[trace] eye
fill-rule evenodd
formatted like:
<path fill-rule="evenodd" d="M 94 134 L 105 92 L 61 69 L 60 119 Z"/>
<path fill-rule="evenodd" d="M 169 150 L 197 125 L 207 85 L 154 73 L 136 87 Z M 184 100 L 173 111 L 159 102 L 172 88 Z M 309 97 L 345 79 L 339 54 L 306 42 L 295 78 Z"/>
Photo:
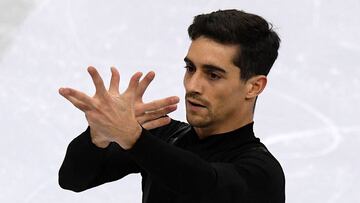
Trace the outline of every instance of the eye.
<path fill-rule="evenodd" d="M 208 74 L 211 80 L 217 80 L 221 78 L 220 76 L 214 73 L 211 72 L 209 73 Z"/>
<path fill-rule="evenodd" d="M 191 66 L 187 65 L 183 68 L 187 69 L 188 70 L 186 71 L 191 73 L 195 71 L 195 68 Z"/>

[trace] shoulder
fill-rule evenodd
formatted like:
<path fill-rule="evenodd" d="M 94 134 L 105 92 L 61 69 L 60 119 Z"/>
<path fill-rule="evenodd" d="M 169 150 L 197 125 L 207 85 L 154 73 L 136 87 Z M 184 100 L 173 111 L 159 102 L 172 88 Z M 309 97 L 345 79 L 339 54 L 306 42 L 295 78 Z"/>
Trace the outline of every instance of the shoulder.
<path fill-rule="evenodd" d="M 253 150 L 249 150 L 239 155 L 233 163 L 237 171 L 245 180 L 250 188 L 263 188 L 269 194 L 276 194 L 280 196 L 284 195 L 285 185 L 285 176 L 281 165 L 277 159 L 262 145 L 264 147 L 257 148 L 253 148 Z"/>
<path fill-rule="evenodd" d="M 261 144 L 256 146 L 252 147 L 241 153 L 239 153 L 233 163 L 235 164 L 237 168 L 241 170 L 243 169 L 245 170 L 249 168 L 256 169 L 256 168 L 264 173 L 264 175 L 276 175 L 273 173 L 278 173 L 283 176 L 283 171 L 281 166 L 279 162 L 268 150 L 263 144 Z"/>

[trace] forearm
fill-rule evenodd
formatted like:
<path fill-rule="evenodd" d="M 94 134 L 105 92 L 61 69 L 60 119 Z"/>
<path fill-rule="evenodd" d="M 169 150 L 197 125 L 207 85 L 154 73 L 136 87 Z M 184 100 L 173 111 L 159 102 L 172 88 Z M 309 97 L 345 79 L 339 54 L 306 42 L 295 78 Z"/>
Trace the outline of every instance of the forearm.
<path fill-rule="evenodd" d="M 73 140 L 69 145 L 63 162 L 59 171 L 59 184 L 62 188 L 71 190 L 79 192 L 89 188 L 89 185 L 95 180 L 97 175 L 101 169 L 105 155 L 106 149 L 101 149 L 97 147 L 91 143 L 89 128 L 87 130 Z"/>
<path fill-rule="evenodd" d="M 89 128 L 70 143 L 67 150 L 65 158 L 59 171 L 59 183 L 62 188 L 79 192 L 101 184 L 121 178 L 129 173 L 138 172 L 138 167 L 130 158 L 126 152 L 113 143 L 106 148 L 99 148 L 92 143 L 90 134 L 90 130 Z"/>

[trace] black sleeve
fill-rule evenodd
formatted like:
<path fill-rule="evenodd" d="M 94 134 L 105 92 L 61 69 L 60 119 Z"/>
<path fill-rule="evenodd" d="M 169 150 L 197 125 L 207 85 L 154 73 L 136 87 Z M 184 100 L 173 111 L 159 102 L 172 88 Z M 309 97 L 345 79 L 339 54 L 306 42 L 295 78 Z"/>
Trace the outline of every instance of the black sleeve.
<path fill-rule="evenodd" d="M 67 189 L 78 192 L 94 187 L 101 184 L 119 179 L 131 173 L 135 173 L 140 172 L 140 168 L 138 166 L 131 158 L 125 150 L 115 143 L 111 143 L 107 148 L 100 148 L 92 143 L 90 135 L 90 126 L 84 132 L 73 140 L 69 145 L 63 162 L 60 168 L 58 180 L 61 187 Z"/>
<path fill-rule="evenodd" d="M 272 188 L 272 185 L 278 185 L 277 181 L 272 181 L 271 171 L 267 170 L 263 162 L 268 160 L 263 160 L 264 157 L 251 159 L 250 161 L 246 161 L 247 157 L 235 161 L 231 163 L 220 162 L 216 163 L 207 162 L 191 152 L 182 149 L 168 144 L 158 139 L 154 139 L 150 132 L 143 128 L 141 136 L 132 148 L 128 150 L 136 162 L 153 178 L 160 182 L 179 195 L 184 196 L 191 196 L 201 199 L 212 197 L 211 201 L 200 201 L 203 202 L 237 202 L 235 200 L 251 200 L 253 194 L 260 195 L 264 194 L 262 198 L 268 197 L 267 188 Z M 220 201 L 213 201 L 216 199 Z"/>
<path fill-rule="evenodd" d="M 58 174 L 58 180 L 59 184 L 62 188 L 78 192 L 100 185 L 104 183 L 117 180 L 131 173 L 137 173 L 143 171 L 132 158 L 127 151 L 123 149 L 116 143 L 112 143 L 105 149 L 97 147 L 96 145 L 92 143 L 90 135 L 90 127 L 88 126 L 86 130 L 73 140 L 68 146 L 65 157 Z M 161 139 L 166 140 L 166 137 L 180 126 L 186 124 L 172 119 L 169 124 L 155 129 L 149 130 L 154 136 L 158 136 L 154 139 Z"/>

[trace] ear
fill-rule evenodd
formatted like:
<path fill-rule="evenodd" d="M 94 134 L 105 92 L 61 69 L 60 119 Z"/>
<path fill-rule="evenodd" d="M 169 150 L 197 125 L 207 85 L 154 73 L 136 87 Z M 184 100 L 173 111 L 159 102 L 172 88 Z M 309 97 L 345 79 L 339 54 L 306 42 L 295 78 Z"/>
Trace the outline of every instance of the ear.
<path fill-rule="evenodd" d="M 267 82 L 267 77 L 264 75 L 259 75 L 255 76 L 251 77 L 253 78 L 248 79 L 247 83 L 246 81 L 246 86 L 247 90 L 246 99 L 251 99 L 255 98 L 263 91 L 266 86 Z"/>

